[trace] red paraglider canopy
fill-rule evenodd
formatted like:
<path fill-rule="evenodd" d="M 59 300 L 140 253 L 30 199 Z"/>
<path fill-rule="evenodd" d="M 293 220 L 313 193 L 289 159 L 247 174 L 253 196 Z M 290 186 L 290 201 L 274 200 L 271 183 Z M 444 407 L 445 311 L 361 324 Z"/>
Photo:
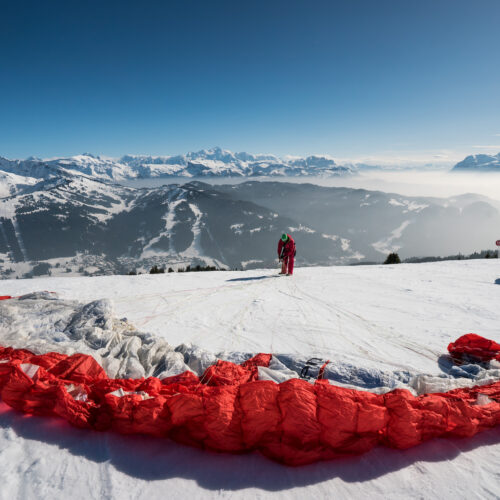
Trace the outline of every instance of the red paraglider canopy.
<path fill-rule="evenodd" d="M 465 355 L 483 361 L 489 361 L 495 359 L 500 360 L 500 344 L 482 337 L 472 332 L 461 337 L 454 342 L 448 345 L 448 350 L 453 357 L 460 358 Z"/>
<path fill-rule="evenodd" d="M 289 465 L 298 465 L 348 455 L 364 453 L 378 445 L 404 449 L 436 437 L 471 436 L 487 428 L 500 424 L 500 382 L 483 386 L 415 396 L 407 390 L 398 389 L 382 395 L 330 385 L 329 380 L 318 380 L 313 384 L 301 379 L 291 379 L 279 384 L 268 380 L 258 380 L 258 366 L 269 366 L 272 355 L 261 353 L 240 365 L 221 360 L 209 367 L 200 379 L 190 371 L 161 380 L 153 377 L 138 379 L 110 379 L 93 357 L 81 354 L 67 355 L 56 353 L 36 355 L 26 350 L 0 347 L 0 397 L 7 404 L 20 411 L 34 414 L 60 416 L 75 426 L 102 431 L 110 430 L 122 433 L 139 433 L 170 438 L 182 443 L 223 452 L 239 453 L 256 450 L 273 459 Z M 449 346 L 459 348 L 478 349 L 478 345 L 484 341 L 486 351 L 490 352 L 499 345 L 470 333 Z"/>

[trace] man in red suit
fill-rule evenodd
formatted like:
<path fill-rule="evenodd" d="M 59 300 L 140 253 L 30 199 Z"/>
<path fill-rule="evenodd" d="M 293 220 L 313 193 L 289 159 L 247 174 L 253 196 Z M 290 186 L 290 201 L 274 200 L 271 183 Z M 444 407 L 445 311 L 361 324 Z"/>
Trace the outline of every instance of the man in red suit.
<path fill-rule="evenodd" d="M 293 273 L 294 263 L 294 259 L 296 252 L 296 248 L 295 243 L 293 239 L 289 234 L 283 233 L 279 242 L 277 251 L 279 259 L 282 263 L 282 268 L 280 274 L 285 275 L 291 276 Z"/>

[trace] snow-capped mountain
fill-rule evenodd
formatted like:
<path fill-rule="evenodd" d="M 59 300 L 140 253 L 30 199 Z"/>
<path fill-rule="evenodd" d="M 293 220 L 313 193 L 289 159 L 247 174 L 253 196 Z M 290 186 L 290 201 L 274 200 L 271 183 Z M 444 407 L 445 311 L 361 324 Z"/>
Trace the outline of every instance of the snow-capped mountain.
<path fill-rule="evenodd" d="M 121 163 L 134 167 L 140 173 L 139 177 L 158 177 L 169 176 L 192 177 L 227 176 L 245 177 L 260 176 L 316 176 L 320 175 L 331 176 L 350 174 L 354 171 L 353 167 L 337 165 L 333 159 L 322 156 L 310 156 L 306 158 L 295 158 L 281 159 L 272 155 L 255 155 L 247 153 L 236 153 L 218 148 L 203 150 L 184 155 L 164 157 L 138 156 L 125 156 L 120 159 Z"/>
<path fill-rule="evenodd" d="M 65 169 L 56 164 L 56 165 L 34 158 L 29 158 L 25 160 L 11 160 L 1 157 L 0 158 L 0 172 L 13 174 L 17 176 L 33 179 L 47 179 L 56 176 L 64 175 Z M 24 182 L 29 182 L 31 181 L 21 180 L 21 184 Z"/>
<path fill-rule="evenodd" d="M 495 172 L 497 171 L 500 172 L 500 152 L 496 155 L 479 154 L 467 156 L 464 160 L 458 163 L 453 167 L 452 171 L 455 172 L 474 171 Z"/>
<path fill-rule="evenodd" d="M 352 165 L 337 165 L 333 159 L 325 156 L 310 156 L 306 158 L 291 158 L 281 159 L 272 155 L 255 155 L 247 153 L 238 153 L 216 148 L 174 156 L 135 156 L 127 155 L 117 159 L 95 156 L 89 153 L 66 158 L 58 158 L 46 160 L 31 158 L 24 160 L 8 160 L 0 158 L 0 169 L 16 174 L 40 178 L 46 178 L 53 174 L 54 170 L 68 171 L 83 174 L 96 179 L 112 181 L 120 181 L 140 178 L 173 177 L 232 177 L 275 176 L 330 176 L 349 175 L 356 171 Z"/>
<path fill-rule="evenodd" d="M 59 158 L 46 161 L 47 164 L 56 167 L 61 167 L 70 171 L 84 174 L 94 179 L 117 181 L 127 179 L 132 179 L 138 177 L 134 169 L 113 159 L 96 156 L 89 153 L 82 154 L 67 158 Z"/>

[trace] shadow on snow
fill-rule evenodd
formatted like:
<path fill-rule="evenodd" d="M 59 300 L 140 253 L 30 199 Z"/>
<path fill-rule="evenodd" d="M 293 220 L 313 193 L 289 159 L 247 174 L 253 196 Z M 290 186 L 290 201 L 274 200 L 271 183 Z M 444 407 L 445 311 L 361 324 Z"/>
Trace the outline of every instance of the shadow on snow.
<path fill-rule="evenodd" d="M 412 465 L 418 462 L 438 462 L 452 460 L 460 454 L 482 446 L 500 444 L 500 428 L 492 429 L 466 439 L 436 439 L 405 451 L 379 447 L 361 456 L 347 457 L 300 467 L 288 467 L 274 462 L 256 453 L 239 455 L 221 454 L 180 445 L 170 440 L 135 435 L 126 436 L 108 432 L 102 433 L 74 428 L 62 419 L 32 416 L 19 413 L 0 402 L 0 428 L 11 429 L 21 438 L 38 441 L 96 463 L 109 462 L 112 467 L 132 477 L 146 481 L 182 478 L 195 481 L 206 490 L 225 490 L 236 491 L 251 487 L 259 488 L 268 491 L 280 491 L 318 483 L 337 478 L 345 482 L 366 482 Z M 59 450 L 47 447 L 48 460 Z"/>
<path fill-rule="evenodd" d="M 264 279 L 271 278 L 275 277 L 275 275 L 262 275 L 264 276 L 248 277 L 240 278 L 236 278 L 225 280 L 228 282 L 232 282 L 249 281 L 253 281 L 260 280 Z"/>

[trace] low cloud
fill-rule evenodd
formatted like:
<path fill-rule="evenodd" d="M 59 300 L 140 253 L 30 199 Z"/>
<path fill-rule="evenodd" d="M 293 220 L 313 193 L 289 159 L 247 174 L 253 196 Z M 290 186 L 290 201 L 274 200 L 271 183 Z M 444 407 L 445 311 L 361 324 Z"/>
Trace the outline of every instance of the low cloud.
<path fill-rule="evenodd" d="M 378 154 L 346 158 L 336 158 L 337 163 L 347 163 L 362 164 L 394 168 L 418 168 L 422 167 L 445 168 L 451 167 L 466 157 L 469 153 L 447 150 L 432 150 L 428 151 L 385 151 Z"/>
<path fill-rule="evenodd" d="M 500 144 L 498 145 L 476 145 L 472 146 L 472 148 L 477 149 L 489 150 L 500 151 Z"/>
<path fill-rule="evenodd" d="M 468 193 L 480 194 L 496 201 L 500 201 L 500 172 L 496 173 L 452 173 L 448 170 L 435 170 L 407 169 L 405 170 L 383 170 L 363 171 L 358 175 L 350 177 L 343 177 L 323 179 L 307 178 L 307 182 L 332 187 L 348 187 L 358 189 L 377 190 L 390 193 L 395 193 L 407 196 L 420 196 L 445 198 Z M 272 180 L 278 180 L 292 182 L 304 182 L 304 178 L 273 178 Z"/>

